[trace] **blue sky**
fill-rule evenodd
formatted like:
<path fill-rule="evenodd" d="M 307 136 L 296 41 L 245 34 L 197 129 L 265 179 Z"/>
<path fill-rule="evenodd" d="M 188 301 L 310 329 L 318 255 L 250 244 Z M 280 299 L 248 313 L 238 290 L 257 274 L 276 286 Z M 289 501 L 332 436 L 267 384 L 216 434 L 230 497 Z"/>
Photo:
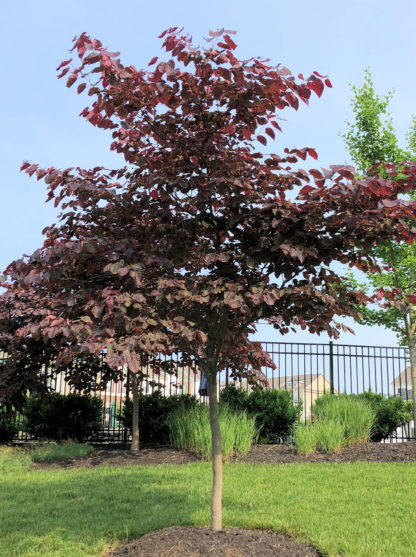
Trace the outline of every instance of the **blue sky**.
<path fill-rule="evenodd" d="M 416 43 L 414 39 L 414 23 L 416 19 L 416 3 L 411 0 L 351 0 L 342 3 L 326 0 L 288 2 L 279 0 L 229 0 L 202 2 L 187 0 L 145 2 L 129 0 L 75 0 L 71 1 L 21 0 L 3 5 L 0 26 L 2 85 L 0 90 L 2 133 L 1 139 L 0 270 L 24 253 L 31 253 L 42 244 L 41 230 L 56 219 L 56 212 L 50 204 L 45 204 L 45 185 L 18 172 L 21 162 L 27 159 L 43 167 L 96 166 L 118 167 L 123 161 L 109 151 L 109 135 L 91 126 L 78 116 L 88 101 L 57 79 L 55 69 L 62 60 L 67 59 L 73 36 L 85 31 L 113 50 L 121 51 L 122 61 L 143 68 L 153 56 L 160 54 L 159 32 L 170 26 L 184 26 L 198 44 L 210 29 L 224 28 L 237 30 L 238 57 L 262 56 L 289 67 L 293 73 L 308 75 L 315 70 L 330 77 L 334 88 L 325 91 L 321 99 L 314 98 L 309 107 L 302 106 L 298 112 L 284 112 L 283 133 L 276 140 L 274 150 L 278 153 L 285 147 L 315 147 L 320 159 L 309 167 L 350 162 L 339 133 L 345 129 L 345 120 L 351 119 L 349 83 L 360 84 L 367 65 L 371 68 L 377 92 L 382 93 L 395 89 L 391 110 L 399 138 L 404 138 L 412 113 L 416 113 L 415 99 L 416 81 Z M 396 344 L 395 334 L 385 330 L 354 325 L 356 336 L 343 335 L 338 342 L 388 346 Z M 278 337 L 270 328 L 259 326 L 258 339 L 293 342 L 322 342 L 328 339 L 300 333 Z"/>

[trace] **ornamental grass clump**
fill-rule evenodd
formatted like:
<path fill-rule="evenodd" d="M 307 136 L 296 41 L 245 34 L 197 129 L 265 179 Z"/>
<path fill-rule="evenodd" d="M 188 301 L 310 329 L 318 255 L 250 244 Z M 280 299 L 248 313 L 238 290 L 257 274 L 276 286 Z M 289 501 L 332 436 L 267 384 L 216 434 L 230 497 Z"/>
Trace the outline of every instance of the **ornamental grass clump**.
<path fill-rule="evenodd" d="M 299 454 L 304 455 L 308 455 L 313 453 L 316 451 L 317 445 L 316 428 L 312 426 L 313 425 L 309 423 L 304 426 L 301 426 L 296 430 L 294 438 L 295 445 Z"/>
<path fill-rule="evenodd" d="M 303 427 L 299 427 L 295 435 L 295 444 L 299 454 L 311 454 L 317 449 L 330 453 L 337 453 L 344 447 L 360 444 L 370 440 L 375 420 L 375 412 L 368 403 L 364 400 L 342 394 L 338 396 L 327 394 L 317 399 L 312 409 L 314 424 Z"/>
<path fill-rule="evenodd" d="M 205 460 L 211 460 L 211 435 L 209 417 L 209 408 L 205 404 L 192 409 L 181 408 L 172 413 L 168 419 L 170 442 L 175 448 L 193 451 Z M 232 455 L 245 456 L 257 437 L 257 432 L 254 418 L 249 418 L 245 412 L 233 412 L 226 404 L 220 407 L 220 425 L 222 440 L 222 452 L 224 460 L 228 460 Z"/>
<path fill-rule="evenodd" d="M 364 401 L 345 395 L 333 396 L 335 395 L 326 394 L 317 399 L 312 409 L 313 414 L 318 426 L 324 429 L 321 431 L 328 431 L 331 426 L 321 424 L 339 424 L 333 426 L 334 430 L 334 437 L 340 436 L 341 427 L 343 430 L 343 446 L 350 446 L 359 444 L 370 441 L 372 429 L 375 419 L 375 414 L 371 407 Z"/>
<path fill-rule="evenodd" d="M 339 453 L 345 444 L 345 429 L 342 423 L 332 420 L 328 420 L 324 419 L 316 423 L 314 427 L 317 448 L 327 453 Z"/>

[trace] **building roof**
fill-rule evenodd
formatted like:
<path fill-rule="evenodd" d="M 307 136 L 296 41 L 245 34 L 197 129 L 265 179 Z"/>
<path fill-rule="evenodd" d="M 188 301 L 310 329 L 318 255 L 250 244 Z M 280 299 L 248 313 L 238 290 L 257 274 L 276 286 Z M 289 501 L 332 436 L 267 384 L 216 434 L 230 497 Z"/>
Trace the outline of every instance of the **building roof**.
<path fill-rule="evenodd" d="M 320 378 L 324 378 L 328 383 L 329 381 L 326 376 L 321 373 L 315 373 L 311 374 L 304 374 L 282 377 L 274 378 L 274 382 L 274 384 L 283 387 L 289 383 L 293 384 L 294 382 L 304 384 L 305 387 L 309 386 L 313 382 Z M 272 378 L 270 382 L 273 382 Z"/>

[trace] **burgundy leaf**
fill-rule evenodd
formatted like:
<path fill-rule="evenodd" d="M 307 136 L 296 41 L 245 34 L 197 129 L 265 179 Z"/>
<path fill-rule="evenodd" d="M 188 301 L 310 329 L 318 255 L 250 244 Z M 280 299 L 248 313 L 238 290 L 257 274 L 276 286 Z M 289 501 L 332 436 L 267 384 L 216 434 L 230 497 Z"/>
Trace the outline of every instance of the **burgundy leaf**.
<path fill-rule="evenodd" d="M 267 134 L 268 135 L 273 139 L 275 139 L 275 133 L 272 128 L 268 127 L 265 130 L 265 131 Z"/>
<path fill-rule="evenodd" d="M 324 88 L 324 86 L 321 80 L 317 79 L 316 79 L 312 81 L 309 81 L 307 85 L 309 89 L 313 90 L 317 95 L 319 97 L 321 96 Z"/>
<path fill-rule="evenodd" d="M 72 57 L 71 59 L 61 62 L 60 64 L 56 69 L 56 71 L 58 71 L 63 67 L 68 65 L 72 60 Z"/>

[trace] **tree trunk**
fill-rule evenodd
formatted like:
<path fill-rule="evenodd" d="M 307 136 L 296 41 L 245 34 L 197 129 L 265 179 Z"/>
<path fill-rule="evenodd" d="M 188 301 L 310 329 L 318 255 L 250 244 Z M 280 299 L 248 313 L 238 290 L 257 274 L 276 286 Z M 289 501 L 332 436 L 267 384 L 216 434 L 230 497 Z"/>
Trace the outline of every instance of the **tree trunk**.
<path fill-rule="evenodd" d="M 137 377 L 134 375 L 132 375 L 131 389 L 132 395 L 132 406 L 133 404 L 132 413 L 132 441 L 130 451 L 135 453 L 139 451 L 139 394 Z"/>
<path fill-rule="evenodd" d="M 413 422 L 414 432 L 416 432 L 416 346 L 413 342 L 409 342 L 410 365 L 411 371 L 412 390 L 413 408 Z M 407 389 L 407 384 L 406 387 Z"/>
<path fill-rule="evenodd" d="M 219 412 L 217 394 L 217 376 L 215 367 L 208 366 L 206 374 L 208 395 L 209 399 L 209 408 L 212 448 L 213 481 L 212 488 L 211 513 L 211 529 L 215 532 L 222 530 L 222 443 L 219 419 Z"/>

